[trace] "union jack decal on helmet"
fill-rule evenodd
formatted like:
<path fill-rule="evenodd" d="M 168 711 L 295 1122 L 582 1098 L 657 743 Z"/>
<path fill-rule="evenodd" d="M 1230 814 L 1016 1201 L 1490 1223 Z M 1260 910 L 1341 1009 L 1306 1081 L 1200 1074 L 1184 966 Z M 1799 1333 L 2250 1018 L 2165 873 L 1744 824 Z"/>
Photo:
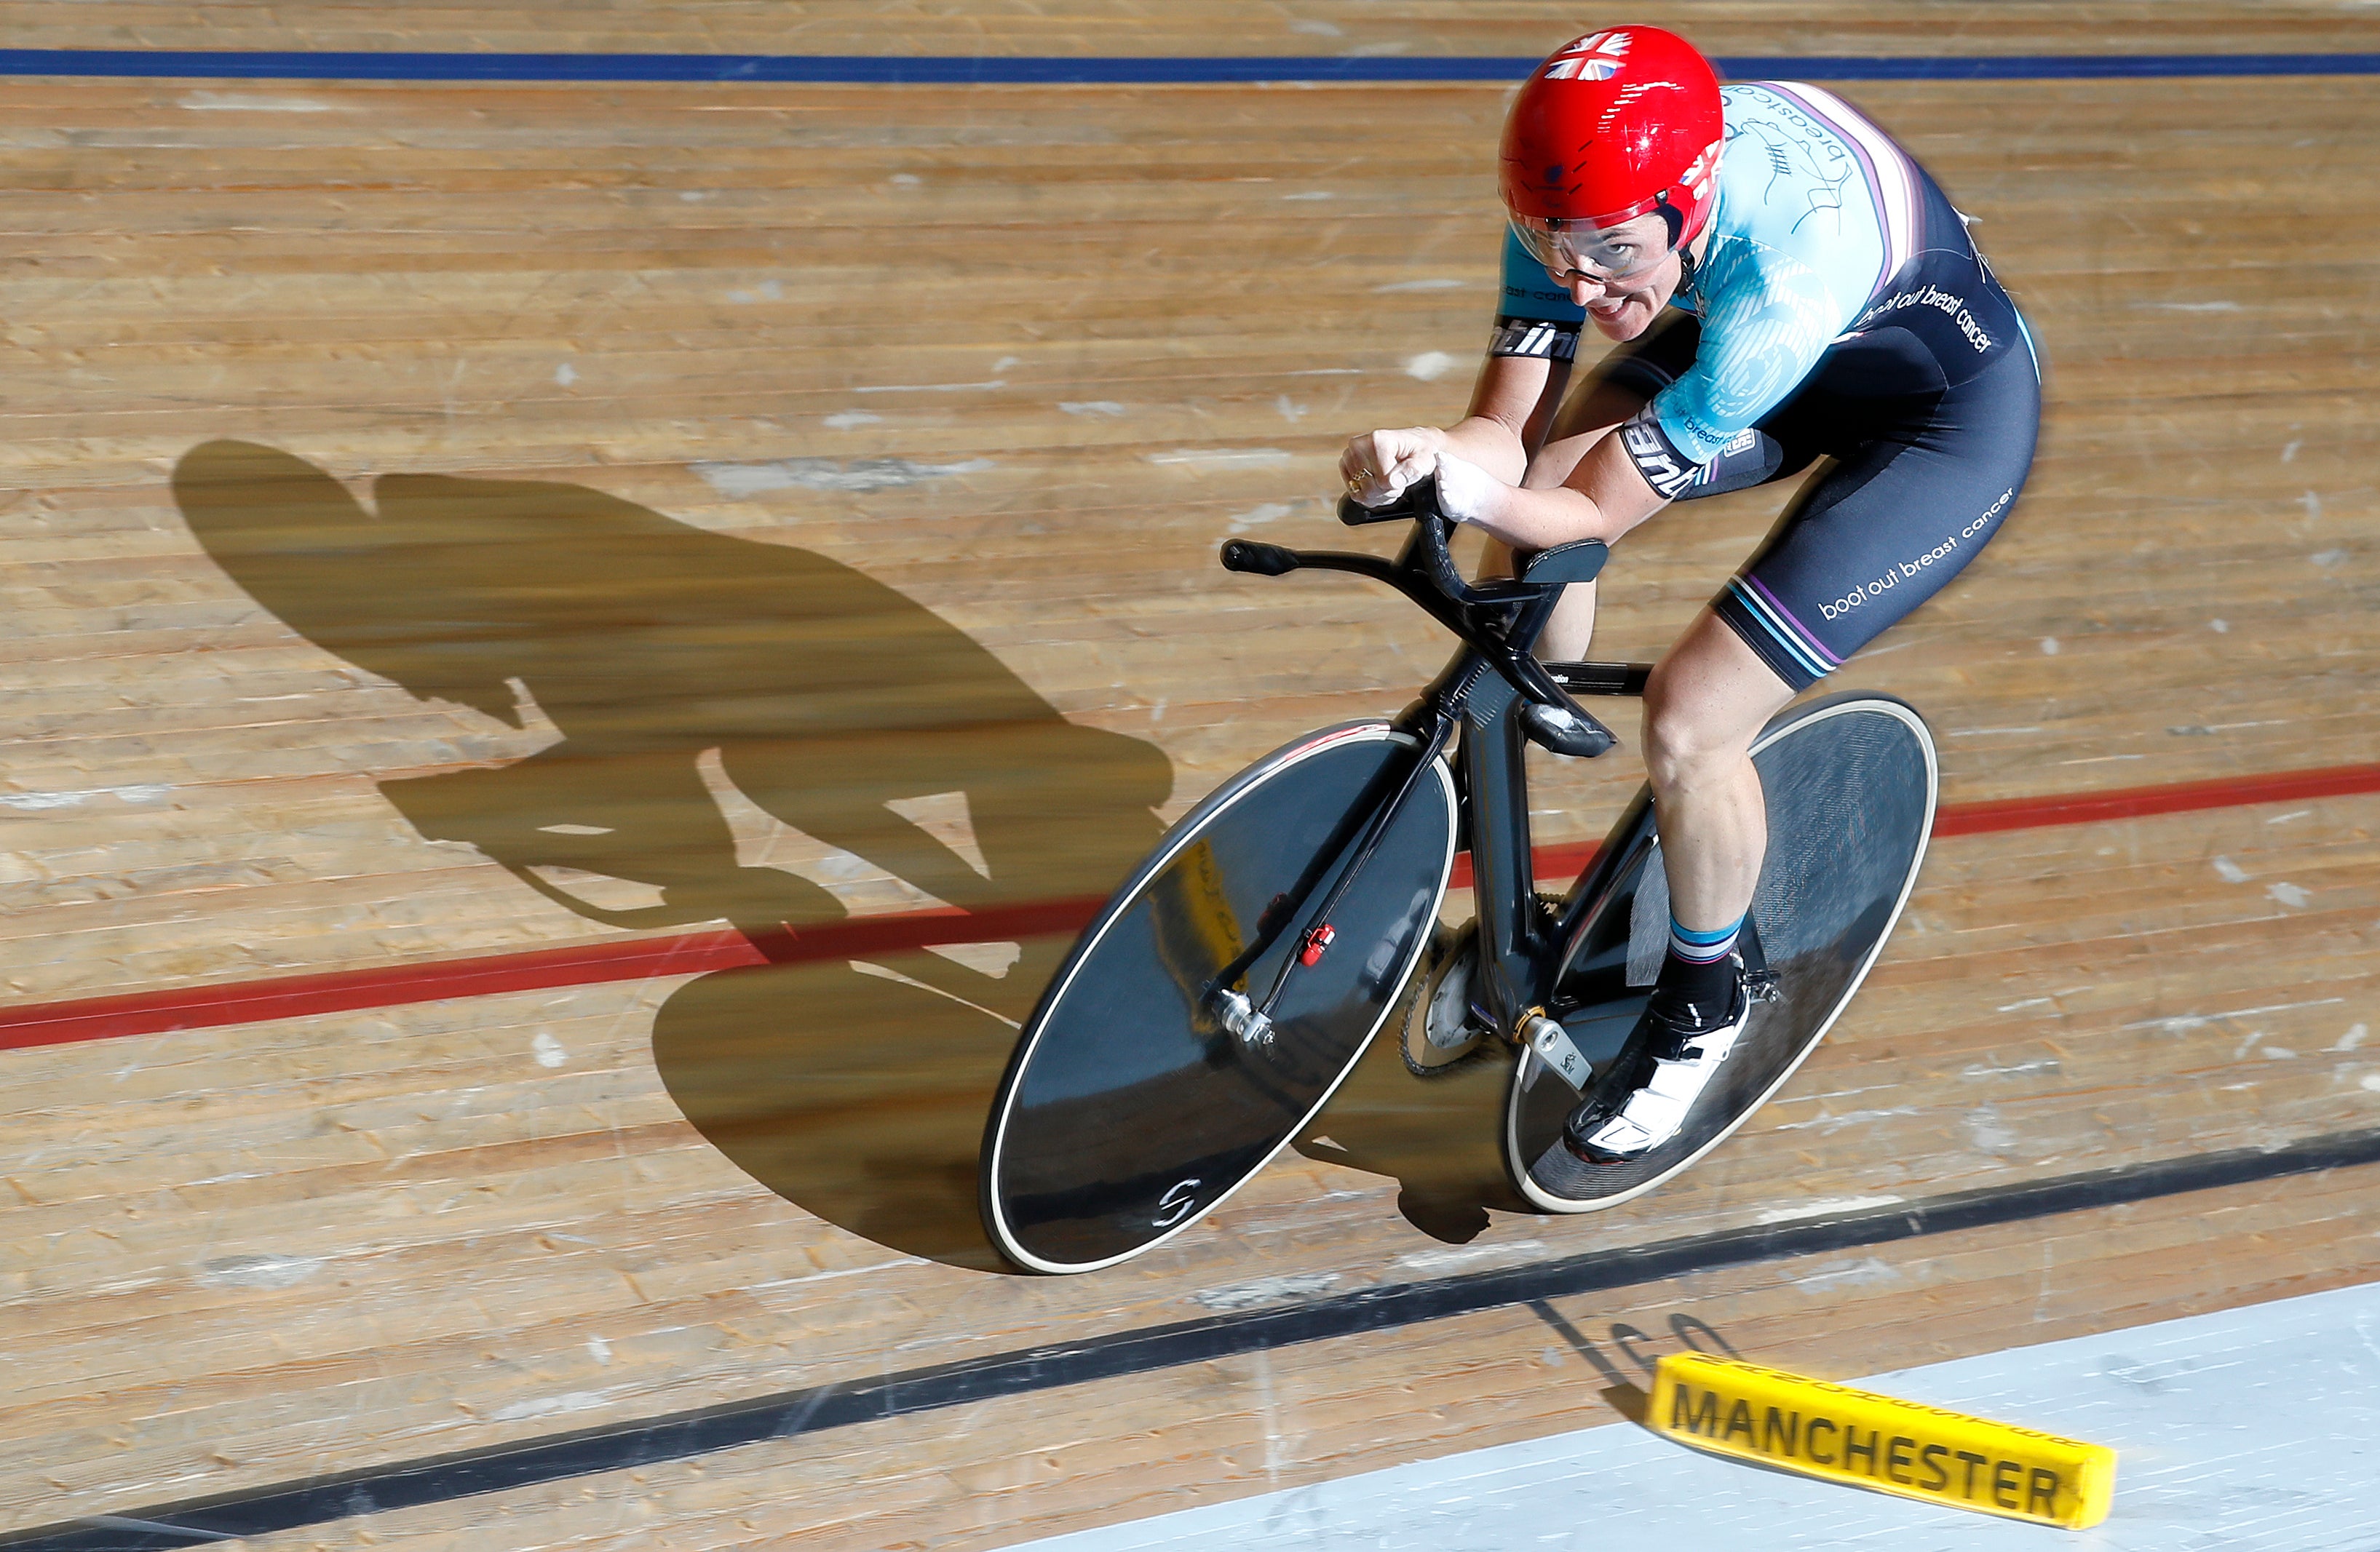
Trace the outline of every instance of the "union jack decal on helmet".
<path fill-rule="evenodd" d="M 1620 71 L 1629 49 L 1632 38 L 1626 30 L 1600 32 L 1577 39 L 1555 54 L 1543 71 L 1544 79 L 1564 79 L 1609 80 Z"/>
<path fill-rule="evenodd" d="M 1717 169 L 1724 140 L 1724 137 L 1714 140 L 1698 154 L 1681 176 L 1680 182 L 1698 200 L 1707 197 L 1709 183 Z"/>

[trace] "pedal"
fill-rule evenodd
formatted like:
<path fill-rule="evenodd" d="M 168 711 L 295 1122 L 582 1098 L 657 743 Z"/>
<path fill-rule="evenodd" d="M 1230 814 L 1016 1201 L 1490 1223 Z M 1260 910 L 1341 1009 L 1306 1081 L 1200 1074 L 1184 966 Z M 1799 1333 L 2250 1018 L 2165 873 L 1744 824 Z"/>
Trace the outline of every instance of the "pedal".
<path fill-rule="evenodd" d="M 1525 1045 L 1552 1071 L 1575 1092 L 1584 1093 L 1592 1078 L 1593 1067 L 1560 1024 L 1541 1014 L 1532 1015 L 1522 1024 L 1521 1032 Z"/>
<path fill-rule="evenodd" d="M 1748 1001 L 1756 1004 L 1780 1001 L 1782 998 L 1781 988 L 1774 973 L 1766 969 L 1746 971 L 1744 980 Z"/>

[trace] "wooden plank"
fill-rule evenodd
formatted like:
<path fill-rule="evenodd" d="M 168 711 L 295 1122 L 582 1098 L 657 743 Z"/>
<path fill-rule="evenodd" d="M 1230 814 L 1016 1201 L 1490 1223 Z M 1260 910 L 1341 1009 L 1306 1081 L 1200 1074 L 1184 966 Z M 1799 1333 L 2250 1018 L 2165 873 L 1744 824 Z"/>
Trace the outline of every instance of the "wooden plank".
<path fill-rule="evenodd" d="M 16 80 L 0 113 L 18 174 L 0 300 L 37 391 L 0 405 L 0 629 L 12 760 L 0 783 L 0 985 L 27 1002 L 606 940 L 621 928 L 524 880 L 532 855 L 653 861 L 704 859 L 674 882 L 704 911 L 755 878 L 824 912 L 914 899 L 921 883 L 771 815 L 762 791 L 931 799 L 1025 779 L 968 746 L 869 782 L 869 747 L 800 743 L 787 719 L 835 702 L 791 669 L 842 634 L 777 612 L 755 580 L 793 559 L 847 566 L 870 587 L 867 630 L 956 627 L 963 685 L 1008 685 L 1142 759 L 1145 806 L 1176 814 L 1245 760 L 1313 724 L 1397 710 L 1446 649 L 1407 605 L 1355 581 L 1225 577 L 1211 560 L 1221 538 L 1388 545 L 1326 521 L 1339 438 L 1454 412 L 1492 306 L 1494 84 L 1314 89 L 535 88 Z M 880 965 L 986 1006 L 853 969 L 569 988 L 6 1054 L 14 1122 L 2 1148 L 0 1527 L 16 1528 L 1197 1316 L 1268 1277 L 1333 1291 L 1727 1229 L 1829 1202 L 1997 1185 L 2370 1125 L 2374 796 L 1944 839 L 1870 992 L 1766 1114 L 1675 1186 L 1596 1220 L 1522 1215 L 1494 1158 L 1495 1073 L 1418 1086 L 1377 1050 L 1308 1138 L 1213 1222 L 1146 1263 L 1092 1279 L 1029 1281 L 985 1272 L 968 1173 L 984 1094 L 1042 964 L 995 978 L 922 952 Z M 1948 800 L 1982 802 L 2374 761 L 2370 240 L 2380 209 L 2356 178 L 2268 179 L 2275 157 L 2365 166 L 2380 127 L 2361 80 L 1863 84 L 1852 90 L 1944 177 L 2031 314 L 2051 369 L 2044 455 L 2009 530 L 1958 585 L 1842 676 L 1921 704 L 1942 739 Z M 381 1540 L 505 1546 L 987 1545 L 1614 1416 L 1568 1338 L 1519 1310 L 915 1418 L 374 1521 Z M 1564 1309 L 1613 1363 L 1611 1328 L 1693 1314 L 1760 1359 L 1847 1375 L 2370 1278 L 2369 1170 L 1684 1279 Z M 912 21 L 865 8 L 638 7 L 276 12 L 0 5 L 17 46 L 1079 52 L 1536 52 L 1575 23 L 1546 4 L 1451 12 L 1318 3 L 1156 16 L 1099 4 Z M 376 553 L 307 534 L 326 561 L 289 592 L 176 505 L 174 467 L 221 437 L 282 449 L 338 480 L 365 532 L 430 522 L 392 493 L 419 475 L 556 486 L 600 542 L 523 540 L 501 520 Z M 2045 52 L 2093 48 L 2365 47 L 2327 8 L 2190 6 L 1680 12 L 1718 50 Z M 1623 544 L 1605 592 L 1604 650 L 1657 654 L 1769 526 L 1780 495 L 1709 502 Z M 1539 839 L 1591 840 L 1642 776 L 1628 750 L 1595 766 L 1537 761 Z M 636 746 L 572 781 L 431 814 L 439 780 L 607 738 Z M 466 671 L 408 684 L 344 626 L 361 617 L 450 648 Z M 693 596 L 714 621 L 588 670 L 581 646 Z M 1016 843 L 982 887 L 1032 897 L 1091 865 Z M 455 624 L 493 619 L 544 645 L 510 658 Z M 2287 221 L 2295 240 L 2268 253 L 2235 234 Z M 1051 805 L 1107 800 L 1087 779 L 1044 790 Z M 344 1545 L 345 1525 L 267 1541 Z"/>

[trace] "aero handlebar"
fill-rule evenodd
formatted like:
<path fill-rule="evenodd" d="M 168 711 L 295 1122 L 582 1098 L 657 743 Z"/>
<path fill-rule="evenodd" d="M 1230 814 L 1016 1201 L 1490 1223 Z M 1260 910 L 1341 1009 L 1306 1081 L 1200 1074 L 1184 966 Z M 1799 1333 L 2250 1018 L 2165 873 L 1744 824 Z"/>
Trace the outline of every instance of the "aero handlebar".
<path fill-rule="evenodd" d="M 1565 584 L 1591 580 L 1599 573 L 1608 551 L 1600 541 L 1587 540 L 1540 552 L 1530 558 L 1519 578 L 1472 585 L 1463 577 L 1448 549 L 1455 523 L 1439 512 L 1435 476 L 1416 481 L 1382 507 L 1367 508 L 1342 495 L 1337 515 L 1349 527 L 1401 520 L 1412 522 L 1413 534 L 1394 562 L 1357 553 L 1300 551 L 1236 538 L 1222 544 L 1220 559 L 1226 570 L 1274 576 L 1303 569 L 1343 571 L 1380 581 L 1401 592 L 1479 653 L 1533 709 L 1526 721 L 1561 752 L 1592 756 L 1616 746 L 1618 740 L 1579 704 L 1531 652 Z"/>

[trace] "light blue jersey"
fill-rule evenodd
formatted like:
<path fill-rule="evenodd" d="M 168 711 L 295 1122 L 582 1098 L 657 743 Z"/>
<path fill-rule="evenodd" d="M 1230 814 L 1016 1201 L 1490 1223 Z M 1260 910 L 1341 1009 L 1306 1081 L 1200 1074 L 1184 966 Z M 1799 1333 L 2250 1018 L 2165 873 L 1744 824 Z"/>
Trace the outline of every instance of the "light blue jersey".
<path fill-rule="evenodd" d="M 1658 473 L 1666 459 L 1682 482 L 1827 366 L 1858 369 L 1864 357 L 1852 347 L 1872 336 L 1876 393 L 1967 381 L 2000 354 L 2019 333 L 2014 310 L 1967 238 L 1963 223 L 1925 173 L 1883 132 L 1833 94 L 1803 84 L 1768 82 L 1731 84 L 1721 91 L 1727 133 L 1705 253 L 1671 304 L 1700 318 L 1700 344 L 1691 367 L 1658 390 L 1638 437 L 1668 445 L 1637 461 L 1664 496 L 1677 493 Z M 1569 359 L 1585 315 L 1508 233 L 1502 304 L 1491 352 Z"/>

